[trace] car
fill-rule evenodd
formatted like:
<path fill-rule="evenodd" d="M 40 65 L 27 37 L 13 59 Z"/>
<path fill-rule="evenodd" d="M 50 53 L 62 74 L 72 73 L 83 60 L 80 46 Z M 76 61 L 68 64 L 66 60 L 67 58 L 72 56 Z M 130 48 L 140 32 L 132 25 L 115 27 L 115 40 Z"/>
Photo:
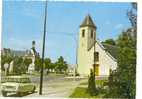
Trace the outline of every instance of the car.
<path fill-rule="evenodd" d="M 20 96 L 21 96 L 26 93 L 33 92 L 31 93 L 35 92 L 36 86 L 32 83 L 31 82 L 29 78 L 30 77 L 22 76 L 8 76 L 4 78 L 4 80 L 1 85 L 1 91 L 3 96 L 7 96 L 8 93 L 15 93 Z"/>

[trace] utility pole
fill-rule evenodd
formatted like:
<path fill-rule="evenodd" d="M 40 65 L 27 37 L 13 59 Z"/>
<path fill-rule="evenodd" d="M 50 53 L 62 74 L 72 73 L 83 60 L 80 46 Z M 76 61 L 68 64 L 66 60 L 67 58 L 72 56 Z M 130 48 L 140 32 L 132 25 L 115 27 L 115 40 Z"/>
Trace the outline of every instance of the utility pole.
<path fill-rule="evenodd" d="M 94 59 L 93 70 L 94 74 L 93 72 L 94 76 L 93 74 L 94 78 L 94 83 L 95 89 L 96 91 L 96 67 L 95 69 L 96 65 L 96 58 L 95 60 L 96 56 L 95 58 L 96 54 L 96 47 L 95 49 L 96 41 L 96 33 L 94 33 Z M 95 32 L 96 32 L 96 31 L 95 30 Z"/>
<path fill-rule="evenodd" d="M 77 38 L 74 38 L 74 39 L 76 43 L 76 50 L 75 48 L 76 52 L 75 55 L 76 53 L 76 66 L 74 68 L 74 80 L 75 82 L 77 69 L 78 65 L 77 60 L 78 56 L 77 58 L 78 52 L 78 45 Z"/>
<path fill-rule="evenodd" d="M 41 73 L 40 76 L 40 83 L 39 94 L 42 95 L 43 79 L 43 73 L 44 61 L 44 57 L 45 47 L 45 43 L 46 31 L 46 27 L 47 13 L 47 0 L 45 2 L 45 13 L 44 24 L 44 28 L 43 41 L 42 54 L 42 64 L 40 72 Z"/>

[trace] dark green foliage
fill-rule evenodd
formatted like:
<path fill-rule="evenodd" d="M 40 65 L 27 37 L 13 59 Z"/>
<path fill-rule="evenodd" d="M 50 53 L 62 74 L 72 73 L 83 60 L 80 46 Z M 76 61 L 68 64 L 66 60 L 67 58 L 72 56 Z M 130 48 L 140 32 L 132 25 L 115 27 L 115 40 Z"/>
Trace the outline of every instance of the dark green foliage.
<path fill-rule="evenodd" d="M 40 69 L 42 65 L 42 59 L 40 57 L 36 57 L 35 62 L 35 69 L 36 71 L 40 71 Z"/>
<path fill-rule="evenodd" d="M 77 87 L 74 91 L 69 97 L 72 98 L 93 98 L 87 90 L 87 88 Z"/>
<path fill-rule="evenodd" d="M 46 70 L 47 69 L 51 69 L 51 59 L 50 58 L 46 58 L 44 61 L 45 65 Z"/>
<path fill-rule="evenodd" d="M 1 68 L 4 72 L 4 64 L 7 63 L 8 63 L 8 64 L 12 61 L 13 57 L 8 55 L 2 55 L 1 58 Z"/>
<path fill-rule="evenodd" d="M 19 75 L 23 73 L 25 73 L 25 67 L 23 63 L 23 58 L 21 57 L 14 57 L 13 71 L 13 74 L 15 74 Z"/>
<path fill-rule="evenodd" d="M 61 56 L 59 57 L 57 62 L 53 63 L 52 62 L 50 58 L 45 58 L 44 63 L 44 68 L 48 70 L 47 72 L 49 73 L 49 69 L 52 70 L 54 69 L 57 73 L 61 73 L 66 71 L 68 67 L 67 63 L 65 63 L 67 62 L 63 60 L 65 59 Z M 36 57 L 35 63 L 35 67 L 36 71 L 39 71 L 42 65 L 42 59 L 40 57 Z"/>
<path fill-rule="evenodd" d="M 117 46 L 119 47 L 118 52 L 118 66 L 117 70 L 112 72 L 109 78 L 109 95 L 108 93 L 107 97 L 111 97 L 114 98 L 112 97 L 125 98 L 133 98 L 135 97 L 136 87 L 135 89 L 136 79 L 136 40 L 133 39 L 133 38 L 128 31 L 124 32 L 119 36 L 119 37 L 117 41 Z"/>
<path fill-rule="evenodd" d="M 91 94 L 89 95 L 93 95 L 92 96 L 97 94 L 96 86 L 95 81 L 95 74 L 91 68 L 90 73 L 90 75 L 88 81 L 88 92 Z"/>
<path fill-rule="evenodd" d="M 4 55 L 0 58 L 2 59 L 2 64 L 1 62 L 2 66 L 2 70 L 4 70 L 3 64 L 4 65 L 6 63 L 10 64 L 11 61 L 14 61 L 13 66 L 13 73 L 10 73 L 10 75 L 17 74 L 21 74 L 26 73 L 27 70 L 29 65 L 32 61 L 31 59 L 24 59 L 21 57 L 16 56 L 14 57 L 11 55 L 12 56 L 8 55 L 10 56 L 6 55 Z"/>
<path fill-rule="evenodd" d="M 134 99 L 136 94 L 136 40 L 137 28 L 136 24 L 137 16 L 136 12 L 134 12 L 134 10 L 136 11 L 137 9 L 137 5 L 136 3 L 132 3 L 132 9 L 127 13 L 128 15 L 128 17 L 131 23 L 132 27 L 128 29 L 127 30 L 122 32 L 122 33 L 119 37 L 117 41 L 118 53 L 118 60 L 117 58 L 118 64 L 118 69 L 117 67 L 116 71 L 112 71 L 110 76 L 109 77 L 109 83 L 108 81 L 109 90 L 108 95 L 107 93 L 105 97 L 113 98 L 115 97 L 119 98 L 123 98 Z"/>
<path fill-rule="evenodd" d="M 32 59 L 25 58 L 23 61 L 23 65 L 24 65 L 26 70 L 28 70 L 29 63 L 30 65 L 32 63 Z"/>
<path fill-rule="evenodd" d="M 59 60 L 55 63 L 56 65 L 55 69 L 56 71 L 61 73 L 66 71 L 68 67 L 67 63 L 65 63 L 67 62 L 63 60 L 65 59 L 61 56 L 57 59 Z"/>
<path fill-rule="evenodd" d="M 103 42 L 101 42 L 107 44 L 112 45 L 116 45 L 115 40 L 111 39 L 108 39 Z"/>

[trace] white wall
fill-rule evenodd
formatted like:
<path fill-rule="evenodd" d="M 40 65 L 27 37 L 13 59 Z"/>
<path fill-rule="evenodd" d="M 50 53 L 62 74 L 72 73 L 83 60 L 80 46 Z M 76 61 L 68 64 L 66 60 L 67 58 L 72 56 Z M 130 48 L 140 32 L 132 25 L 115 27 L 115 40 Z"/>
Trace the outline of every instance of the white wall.
<path fill-rule="evenodd" d="M 104 75 L 109 75 L 110 68 L 111 69 L 113 70 L 116 69 L 117 65 L 117 63 L 115 59 L 107 52 L 100 46 L 98 42 L 96 44 L 96 51 L 99 52 L 99 62 L 98 62 L 100 66 L 99 71 L 100 74 L 98 74 L 103 76 Z"/>
<path fill-rule="evenodd" d="M 98 61 L 99 67 L 99 75 L 101 76 L 105 76 L 109 75 L 110 68 L 111 69 L 113 70 L 116 69 L 117 65 L 117 63 L 113 57 L 100 46 L 99 43 L 96 43 L 96 51 L 99 52 L 99 63 Z M 94 48 L 92 47 L 90 51 L 88 51 L 85 49 L 80 45 L 78 49 L 78 71 L 80 75 L 89 75 L 90 72 L 90 68 L 93 68 L 93 62 L 94 64 L 93 59 Z"/>

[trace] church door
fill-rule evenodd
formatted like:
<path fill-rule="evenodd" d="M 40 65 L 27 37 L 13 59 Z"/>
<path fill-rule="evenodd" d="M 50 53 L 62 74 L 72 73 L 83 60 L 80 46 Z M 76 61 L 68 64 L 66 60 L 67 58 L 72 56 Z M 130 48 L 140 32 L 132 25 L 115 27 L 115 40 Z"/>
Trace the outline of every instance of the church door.
<path fill-rule="evenodd" d="M 95 75 L 98 76 L 99 74 L 99 64 L 95 64 Z"/>

